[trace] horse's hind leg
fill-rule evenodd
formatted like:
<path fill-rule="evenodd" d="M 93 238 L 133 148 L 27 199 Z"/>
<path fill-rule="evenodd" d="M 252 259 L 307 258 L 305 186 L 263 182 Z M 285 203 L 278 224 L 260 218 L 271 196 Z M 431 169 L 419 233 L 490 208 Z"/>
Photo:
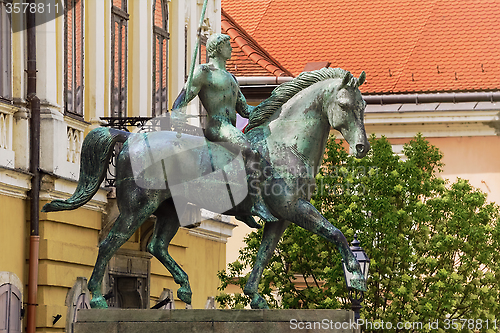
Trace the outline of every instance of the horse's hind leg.
<path fill-rule="evenodd" d="M 312 204 L 302 199 L 298 199 L 293 206 L 281 214 L 284 215 L 292 222 L 328 240 L 336 245 L 349 271 L 353 273 L 353 277 L 351 280 L 352 285 L 359 290 L 366 291 L 366 283 L 359 264 L 349 247 L 347 240 L 340 230 L 335 227 L 318 212 Z"/>
<path fill-rule="evenodd" d="M 244 293 L 251 298 L 251 307 L 255 309 L 267 309 L 268 307 L 267 303 L 263 297 L 258 294 L 258 285 L 264 269 L 272 256 L 277 245 L 284 231 L 291 222 L 281 220 L 280 221 L 266 224 L 264 228 L 263 237 L 258 251 L 257 258 L 252 271 L 247 282 L 244 289 Z"/>
<path fill-rule="evenodd" d="M 134 233 L 142 224 L 154 211 L 156 207 L 152 198 L 148 205 L 136 207 L 140 204 L 133 205 L 122 207 L 120 214 L 106 238 L 100 243 L 98 255 L 93 272 L 88 284 L 89 291 L 93 294 L 90 304 L 92 308 L 107 308 L 107 304 L 102 293 L 101 286 L 105 271 L 106 266 L 108 262 L 114 254 Z"/>
<path fill-rule="evenodd" d="M 176 283 L 180 285 L 180 287 L 177 292 L 178 298 L 187 304 L 191 304 L 191 299 L 192 293 L 188 279 L 188 276 L 175 261 L 170 255 L 168 251 L 168 245 L 179 229 L 179 221 L 173 201 L 169 199 L 160 206 L 155 213 L 157 219 L 153 236 L 147 247 L 149 252 L 155 256 L 167 269 L 172 275 Z"/>

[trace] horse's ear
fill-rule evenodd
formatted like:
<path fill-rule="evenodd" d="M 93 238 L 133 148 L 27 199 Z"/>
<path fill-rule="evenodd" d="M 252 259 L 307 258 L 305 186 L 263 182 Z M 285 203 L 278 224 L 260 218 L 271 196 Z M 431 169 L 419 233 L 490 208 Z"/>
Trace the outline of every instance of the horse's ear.
<path fill-rule="evenodd" d="M 366 76 L 365 70 L 364 72 L 363 70 L 358 79 L 358 83 L 357 85 L 358 87 L 362 85 L 365 82 Z"/>
<path fill-rule="evenodd" d="M 347 86 L 349 84 L 352 77 L 353 76 L 349 73 L 346 73 L 344 76 L 342 83 L 340 87 L 342 88 Z"/>

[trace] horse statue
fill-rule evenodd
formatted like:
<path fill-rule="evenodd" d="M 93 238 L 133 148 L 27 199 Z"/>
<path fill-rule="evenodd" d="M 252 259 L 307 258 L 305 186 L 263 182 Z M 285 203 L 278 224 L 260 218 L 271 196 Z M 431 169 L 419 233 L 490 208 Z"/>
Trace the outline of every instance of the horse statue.
<path fill-rule="evenodd" d="M 260 167 L 265 176 L 263 197 L 271 212 L 280 221 L 266 223 L 256 261 L 243 292 L 251 298 L 251 308 L 268 309 L 267 301 L 258 293 L 258 285 L 263 271 L 284 231 L 291 222 L 323 237 L 336 245 L 349 271 L 353 273 L 351 284 L 358 290 L 366 291 L 366 281 L 344 235 L 318 212 L 310 202 L 312 192 L 304 190 L 315 186 L 315 176 L 320 166 L 331 127 L 339 130 L 358 158 L 365 156 L 370 148 L 364 126 L 364 110 L 366 105 L 358 88 L 366 79 L 363 71 L 358 79 L 347 71 L 337 68 L 326 68 L 316 71 L 303 73 L 291 81 L 278 86 L 269 98 L 260 104 L 252 113 L 245 133 L 254 147 L 261 153 L 262 161 Z M 187 192 L 184 202 L 190 202 L 209 210 L 219 206 L 219 193 L 198 196 L 196 179 L 205 179 L 209 187 L 221 182 L 220 178 L 210 176 L 216 170 L 224 170 L 228 176 L 244 168 L 244 164 L 233 162 L 238 160 L 236 154 L 219 143 L 208 142 L 202 137 L 167 131 L 144 133 L 133 133 L 107 128 L 98 128 L 91 131 L 84 140 L 81 155 L 80 179 L 74 194 L 68 200 L 54 200 L 43 207 L 44 212 L 76 209 L 89 201 L 97 191 L 104 178 L 115 142 L 124 142 L 116 163 L 116 196 L 120 214 L 109 233 L 99 246 L 98 256 L 88 286 L 92 294 L 91 307 L 96 308 L 107 308 L 101 287 L 106 265 L 118 248 L 126 242 L 151 214 L 157 217 L 154 233 L 146 249 L 166 267 L 180 287 L 177 292 L 178 298 L 187 304 L 191 304 L 191 289 L 187 275 L 168 253 L 168 245 L 180 227 L 179 216 L 183 206 L 176 203 L 172 188 L 176 188 L 176 197 L 182 198 Z M 224 214 L 238 216 L 248 215 L 250 200 L 247 196 L 235 201 L 235 205 Z M 238 188 L 246 189 L 247 185 L 230 184 L 237 198 Z M 178 159 L 176 152 L 184 156 Z M 142 163 L 143 168 L 136 169 Z"/>

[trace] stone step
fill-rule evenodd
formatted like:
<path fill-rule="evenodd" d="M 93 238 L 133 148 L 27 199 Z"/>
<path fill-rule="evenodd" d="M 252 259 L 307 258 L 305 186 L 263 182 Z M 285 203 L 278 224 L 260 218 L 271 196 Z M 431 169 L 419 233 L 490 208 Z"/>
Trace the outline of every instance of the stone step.
<path fill-rule="evenodd" d="M 163 333 L 167 332 L 212 333 L 266 333 L 313 332 L 324 333 L 328 332 L 343 333 L 355 333 L 360 331 L 355 329 L 353 312 L 346 310 L 232 310 L 206 309 L 140 310 L 134 309 L 92 309 L 88 310 L 78 310 L 76 321 L 73 325 L 73 333 Z"/>

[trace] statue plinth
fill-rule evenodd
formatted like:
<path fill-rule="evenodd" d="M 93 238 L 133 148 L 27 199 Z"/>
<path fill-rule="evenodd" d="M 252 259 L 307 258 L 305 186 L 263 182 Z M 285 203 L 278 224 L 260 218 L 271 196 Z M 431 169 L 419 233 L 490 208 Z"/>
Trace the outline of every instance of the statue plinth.
<path fill-rule="evenodd" d="M 354 328 L 354 312 L 346 310 L 329 310 L 325 309 L 315 310 L 231 310 L 201 309 L 147 310 L 125 309 L 93 309 L 89 310 L 78 310 L 77 319 L 73 327 L 73 333 L 93 333 L 97 332 L 114 333 L 150 333 L 179 332 L 226 333 L 232 332 L 245 333 L 288 333 L 292 331 L 314 332 L 356 333 L 360 331 Z"/>

